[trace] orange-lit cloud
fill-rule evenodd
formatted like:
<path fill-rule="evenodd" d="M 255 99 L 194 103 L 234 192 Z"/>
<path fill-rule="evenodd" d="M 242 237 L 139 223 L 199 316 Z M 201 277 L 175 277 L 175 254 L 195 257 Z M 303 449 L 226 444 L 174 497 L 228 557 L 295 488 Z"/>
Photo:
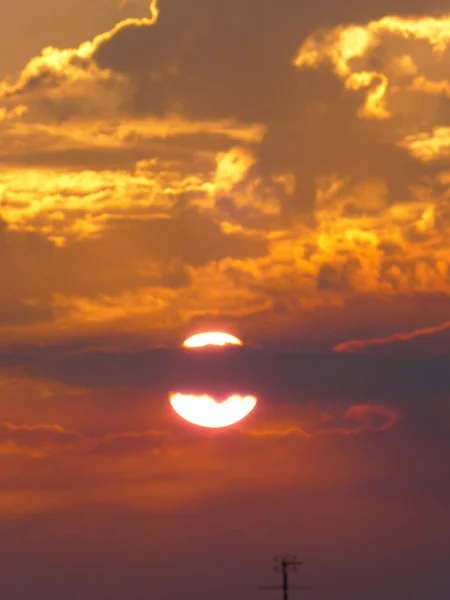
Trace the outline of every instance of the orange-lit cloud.
<path fill-rule="evenodd" d="M 422 160 L 427 161 L 438 159 L 447 159 L 450 155 L 450 127 L 434 127 L 430 133 L 425 133 L 413 134 L 406 136 L 402 144 L 415 156 Z"/>
<path fill-rule="evenodd" d="M 0 454 L 14 455 L 15 454 L 22 454 L 27 455 L 33 458 L 41 458 L 63 452 L 83 451 L 90 448 L 90 443 L 88 439 L 82 435 L 75 432 L 66 431 L 64 428 L 56 425 L 16 425 L 6 422 L 0 424 Z"/>
<path fill-rule="evenodd" d="M 248 172 L 249 168 L 255 164 L 256 158 L 247 150 L 239 148 L 235 148 L 226 153 L 220 153 L 217 157 L 217 168 L 214 181 L 215 188 L 219 191 L 223 193 L 231 191 L 235 185 L 241 182 Z"/>
<path fill-rule="evenodd" d="M 307 35 L 288 74 L 289 57 L 266 72 L 256 60 L 253 78 L 242 82 L 240 100 L 231 92 L 236 71 L 220 61 L 222 44 L 210 48 L 215 68 L 200 74 L 201 61 L 190 59 L 188 51 L 172 55 L 165 46 L 157 53 L 150 50 L 179 33 L 171 10 L 159 20 L 159 5 L 152 1 L 149 17 L 125 19 L 108 31 L 74 48 L 48 48 L 29 61 L 16 80 L 8 79 L 1 83 L 0 210 L 6 272 L 13 269 L 16 278 L 1 301 L 4 339 L 45 339 L 110 331 L 148 332 L 152 327 L 182 330 L 207 314 L 234 320 L 252 319 L 254 331 L 270 330 L 289 335 L 293 322 L 321 310 L 341 310 L 364 295 L 387 300 L 403 294 L 449 294 L 448 265 L 450 261 L 448 205 L 449 184 L 443 167 L 449 144 L 446 126 L 436 103 L 447 94 L 447 17 L 384 17 L 367 23 L 344 25 Z M 324 94 L 314 88 L 310 102 L 294 91 L 308 67 L 332 67 L 339 84 L 323 69 Z M 183 41 L 197 57 L 207 55 L 203 45 L 213 41 L 200 35 Z M 355 114 L 352 96 L 366 95 Z M 277 84 L 268 85 L 277 72 L 284 73 Z M 286 94 L 271 94 L 279 84 Z M 219 94 L 212 93 L 218 81 L 222 81 Z"/>
<path fill-rule="evenodd" d="M 421 114 L 422 128 L 431 129 L 437 125 L 435 120 L 438 113 L 437 101 L 448 94 L 450 82 L 448 78 L 449 66 L 446 51 L 450 45 L 450 15 L 432 17 L 426 16 L 411 18 L 392 15 L 360 25 L 341 25 L 332 29 L 311 34 L 301 46 L 295 60 L 297 68 L 317 68 L 330 65 L 337 76 L 344 80 L 345 87 L 350 90 L 366 89 L 366 98 L 358 113 L 360 117 L 387 119 L 402 116 L 403 123 L 398 132 L 414 136 L 417 114 Z M 424 155 L 416 150 L 416 156 Z"/>
<path fill-rule="evenodd" d="M 86 71 L 86 61 L 90 59 L 100 44 L 109 39 L 123 29 L 130 27 L 152 26 L 157 22 L 159 14 L 159 0 L 151 0 L 149 8 L 151 17 L 142 18 L 128 18 L 120 22 L 109 31 L 98 35 L 91 41 L 84 42 L 76 49 L 68 49 L 60 50 L 50 46 L 43 49 L 41 55 L 32 59 L 23 71 L 19 80 L 15 85 L 10 85 L 4 81 L 0 87 L 0 97 L 5 98 L 25 94 L 30 83 L 33 87 L 41 81 L 46 84 L 50 83 L 56 85 L 61 83 L 61 79 L 58 80 L 58 74 L 63 81 L 71 79 L 75 85 L 81 83 L 90 76 L 95 76 L 108 78 L 110 73 L 95 69 L 91 64 Z"/>
<path fill-rule="evenodd" d="M 363 71 L 354 73 L 347 78 L 345 82 L 346 88 L 352 90 L 358 90 L 362 88 L 373 88 L 367 92 L 367 96 L 365 104 L 358 114 L 362 117 L 372 117 L 382 119 L 386 119 L 391 117 L 391 113 L 385 108 L 385 96 L 388 85 L 387 77 L 382 74 L 374 72 Z"/>
<path fill-rule="evenodd" d="M 28 122 L 44 125 L 46 121 L 67 121 L 73 117 L 89 119 L 93 116 L 110 118 L 120 116 L 121 108 L 129 95 L 129 81 L 125 76 L 107 69 L 100 68 L 92 58 L 94 54 L 101 45 L 127 28 L 151 27 L 157 22 L 159 14 L 158 0 L 150 0 L 150 17 L 124 19 L 107 32 L 98 35 L 92 40 L 84 42 L 77 48 L 60 49 L 50 46 L 44 48 L 39 56 L 33 57 L 24 68 L 15 82 L 8 80 L 0 81 L 0 111 L 13 116 L 28 116 Z M 27 130 L 28 135 L 32 133 L 33 127 Z M 20 134 L 20 129 L 15 131 Z"/>
<path fill-rule="evenodd" d="M 399 342 L 406 342 L 422 336 L 430 336 L 450 329 L 450 322 L 446 322 L 436 326 L 423 328 L 407 332 L 395 333 L 389 336 L 382 338 L 375 338 L 364 340 L 350 340 L 337 345 L 332 349 L 337 352 L 362 352 L 373 347 L 386 345 Z"/>
<path fill-rule="evenodd" d="M 446 293 L 449 289 L 447 274 L 450 254 L 445 216 L 446 196 L 433 194 L 426 186 L 417 190 L 413 202 L 388 204 L 385 184 L 380 180 L 366 181 L 353 186 L 336 176 L 318 181 L 315 228 L 300 224 L 288 228 L 252 229 L 248 223 L 225 213 L 209 202 L 210 190 L 199 174 L 194 178 L 180 171 L 176 163 L 142 164 L 135 172 L 87 171 L 69 173 L 34 171 L 5 172 L 1 178 L 3 193 L 3 214 L 10 228 L 1 234 L 7 242 L 4 253 L 6 268 L 15 270 L 15 284 L 8 289 L 8 296 L 36 303 L 45 301 L 65 331 L 103 322 L 106 327 L 114 321 L 117 327 L 144 329 L 150 325 L 149 315 L 159 315 L 158 320 L 184 327 L 197 315 L 208 312 L 242 316 L 270 310 L 275 302 L 291 307 L 286 314 L 287 319 L 296 305 L 311 310 L 320 306 L 342 306 L 343 298 L 360 293 L 375 293 L 386 297 L 416 291 Z M 205 203 L 200 204 L 204 217 L 175 218 L 171 216 L 179 197 L 193 193 L 196 202 L 203 196 Z M 23 257 L 31 253 L 42 274 L 38 283 Z M 121 259 L 109 260 L 114 248 L 121 247 Z M 215 232 L 206 252 L 203 240 Z M 166 232 L 172 232 L 174 243 L 166 244 Z M 84 263 L 82 286 L 78 268 Z M 283 317 L 273 312 L 273 320 Z"/>
<path fill-rule="evenodd" d="M 24 115 L 28 110 L 27 106 L 22 105 L 18 105 L 13 108 L 9 110 L 5 107 L 0 107 L 0 121 L 6 121 L 15 119 Z"/>
<path fill-rule="evenodd" d="M 259 437 L 274 437 L 297 436 L 305 438 L 311 438 L 316 436 L 329 435 L 357 435 L 369 430 L 378 431 L 386 431 L 392 428 L 400 421 L 401 417 L 400 413 L 394 409 L 386 406 L 365 403 L 352 406 L 345 411 L 344 418 L 347 424 L 337 425 L 331 420 L 329 427 L 323 428 L 318 428 L 314 431 L 310 431 L 302 427 L 291 425 L 270 429 L 256 429 L 248 431 L 250 436 Z M 356 425 L 349 425 L 348 422 L 354 422 Z"/>
<path fill-rule="evenodd" d="M 94 452 L 95 453 L 103 453 L 149 452 L 160 449 L 167 445 L 168 437 L 167 433 L 150 430 L 142 432 L 127 432 L 115 434 L 107 434 L 97 437 L 89 437 L 77 432 L 69 431 L 58 425 L 41 424 L 37 425 L 18 425 L 5 422 L 0 425 L 0 455 L 23 455 L 35 459 L 40 459 L 61 454 Z"/>
<path fill-rule="evenodd" d="M 344 25 L 316 36 L 310 36 L 301 47 L 295 60 L 297 66 L 309 65 L 314 66 L 322 60 L 330 60 L 339 74 L 347 74 L 351 72 L 350 64 L 353 59 L 362 57 L 372 48 L 380 44 L 381 38 L 386 34 L 396 35 L 400 38 L 426 41 L 436 54 L 442 54 L 450 44 L 450 15 L 444 15 L 440 17 L 425 17 L 408 18 L 397 16 L 387 16 L 375 21 L 371 21 L 364 25 Z M 410 60 L 403 61 L 409 71 Z M 319 55 L 321 51 L 325 51 L 323 55 Z"/>
<path fill-rule="evenodd" d="M 208 443 L 208 438 L 201 437 L 204 429 L 186 432 L 184 438 L 171 432 L 152 429 L 140 432 L 127 431 L 96 436 L 89 436 L 54 425 L 43 424 L 35 425 L 20 425 L 4 422 L 0 426 L 0 455 L 15 455 L 38 459 L 70 454 L 150 454 L 171 453 L 189 448 L 194 441 L 198 444 Z M 314 429 L 299 427 L 295 425 L 283 426 L 236 429 L 235 433 L 244 441 L 265 437 L 280 438 L 288 436 L 298 436 L 306 439 L 324 435 L 356 435 L 368 431 L 387 431 L 397 424 L 401 418 L 400 412 L 388 407 L 367 403 L 352 406 L 346 410 L 343 419 L 329 419 L 329 426 L 321 428 L 319 418 Z M 207 396 L 197 397 L 178 394 L 172 397 L 172 407 L 186 420 L 206 428 L 225 428 L 240 421 L 252 411 L 256 404 L 256 399 L 252 397 L 243 398 L 235 396 L 222 404 L 224 409 L 220 416 L 215 402 Z M 193 400 L 204 403 L 202 413 L 194 413 Z M 207 402 L 214 402 L 215 406 L 214 413 L 208 418 Z M 182 407 L 182 403 L 190 400 L 190 409 Z M 356 425 L 349 425 L 352 421 Z"/>

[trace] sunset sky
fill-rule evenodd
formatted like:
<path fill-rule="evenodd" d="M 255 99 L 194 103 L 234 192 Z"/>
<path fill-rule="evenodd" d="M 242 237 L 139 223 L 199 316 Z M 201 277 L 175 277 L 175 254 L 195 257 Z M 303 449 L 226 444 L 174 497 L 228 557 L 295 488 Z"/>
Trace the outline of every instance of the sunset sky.
<path fill-rule="evenodd" d="M 271 568 L 274 554 L 296 553 L 306 564 L 291 582 L 312 584 L 311 600 L 449 600 L 450 584 L 450 15 L 447 0 L 314 0 L 152 0 L 0 0 L 0 514 L 2 594 L 6 600 L 181 600 L 280 600 L 280 594 L 256 588 L 281 582 Z M 220 430 L 201 429 L 178 418 L 168 402 L 171 392 L 212 395 L 221 401 L 233 393 L 258 397 L 256 409 L 239 424 Z M 189 350 L 181 347 L 186 337 L 207 331 L 224 331 L 243 340 L 243 346 Z"/>

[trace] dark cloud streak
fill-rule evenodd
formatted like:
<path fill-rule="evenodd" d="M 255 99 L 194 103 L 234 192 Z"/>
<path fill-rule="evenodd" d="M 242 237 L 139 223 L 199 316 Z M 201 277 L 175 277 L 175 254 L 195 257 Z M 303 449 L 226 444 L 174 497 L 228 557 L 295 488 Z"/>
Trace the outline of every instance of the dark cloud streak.
<path fill-rule="evenodd" d="M 4 365 L 20 367 L 31 377 L 56 380 L 73 387 L 138 389 L 151 391 L 150 403 L 157 397 L 161 402 L 171 390 L 196 393 L 215 392 L 218 396 L 238 392 L 256 393 L 268 407 L 287 406 L 307 407 L 324 406 L 349 406 L 356 403 L 386 403 L 405 411 L 406 416 L 418 422 L 422 416 L 445 410 L 441 400 L 450 395 L 450 371 L 448 357 L 429 357 L 399 358 L 337 354 L 320 355 L 284 354 L 247 348 L 216 350 L 178 350 L 162 349 L 137 353 L 63 353 L 59 350 L 44 349 L 15 357 L 0 357 Z"/>

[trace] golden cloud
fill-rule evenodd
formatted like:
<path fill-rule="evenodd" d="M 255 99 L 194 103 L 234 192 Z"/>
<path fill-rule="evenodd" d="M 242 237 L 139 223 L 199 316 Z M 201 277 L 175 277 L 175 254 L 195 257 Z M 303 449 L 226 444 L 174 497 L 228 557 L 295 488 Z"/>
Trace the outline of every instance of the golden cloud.
<path fill-rule="evenodd" d="M 18 118 L 22 116 L 28 112 L 28 107 L 20 104 L 9 110 L 5 107 L 0 107 L 0 121 L 7 121 L 12 120 Z"/>
<path fill-rule="evenodd" d="M 221 118 L 203 118 L 196 106 L 183 109 L 185 79 L 179 80 L 179 112 L 174 111 L 170 101 L 161 113 L 132 110 L 129 102 L 133 89 L 130 64 L 138 58 L 131 52 L 121 70 L 111 57 L 133 36 L 158 30 L 158 2 L 151 2 L 149 18 L 128 19 L 75 49 L 46 48 L 26 65 L 16 82 L 4 81 L 0 87 L 3 107 L 0 111 L 0 160 L 4 165 L 0 178 L 0 215 L 4 223 L 0 235 L 5 242 L 5 261 L 17 275 L 3 301 L 4 336 L 69 336 L 75 332 L 106 331 L 112 325 L 122 331 L 147 331 L 157 321 L 167 327 L 181 327 L 205 314 L 232 319 L 263 318 L 275 323 L 286 322 L 300 311 L 343 306 L 353 298 L 369 294 L 384 298 L 413 293 L 449 294 L 449 182 L 439 165 L 448 157 L 449 132 L 429 103 L 448 96 L 447 54 L 449 17 L 386 17 L 360 25 L 344 25 L 308 35 L 294 60 L 298 68 L 330 65 L 348 93 L 342 102 L 333 96 L 333 111 L 324 101 L 289 109 L 275 103 L 261 123 L 240 121 L 242 111 L 223 111 Z M 366 94 L 358 115 L 364 122 L 346 113 L 349 93 Z M 143 60 L 139 65 L 156 87 L 166 85 Z M 102 47 L 116 69 L 103 68 L 97 54 Z M 301 71 L 289 70 L 289 77 L 301 77 Z M 352 130 L 363 139 L 353 145 Z M 409 105 L 414 115 L 404 112 Z"/>
<path fill-rule="evenodd" d="M 42 85 L 49 89 L 55 89 L 57 94 L 61 94 L 61 88 L 66 84 L 73 84 L 74 95 L 88 83 L 99 82 L 107 82 L 113 78 L 112 73 L 108 70 L 99 69 L 90 59 L 100 45 L 123 29 L 130 27 L 145 27 L 154 25 L 158 21 L 159 11 L 158 0 L 151 0 L 149 9 L 151 16 L 147 18 L 129 18 L 120 22 L 109 31 L 98 35 L 91 41 L 84 42 L 77 48 L 71 48 L 62 50 L 52 47 L 43 48 L 41 55 L 30 60 L 22 72 L 18 80 L 14 85 L 4 80 L 0 85 L 0 98 L 6 99 L 23 96 Z M 114 74 L 115 78 L 120 78 L 119 74 Z"/>
<path fill-rule="evenodd" d="M 351 63 L 354 59 L 364 57 L 372 49 L 380 44 L 384 35 L 393 34 L 405 39 L 425 40 L 436 54 L 442 54 L 450 44 L 450 15 L 445 15 L 441 17 L 425 17 L 409 18 L 393 16 L 387 16 L 375 21 L 371 21 L 364 25 L 339 26 L 331 30 L 313 34 L 304 42 L 299 51 L 295 60 L 295 65 L 299 67 L 306 66 L 316 66 L 322 62 L 328 60 L 332 63 L 337 73 L 342 76 L 349 75 L 352 71 Z M 403 62 L 406 66 L 406 70 L 410 71 L 411 60 L 403 58 Z"/>
<path fill-rule="evenodd" d="M 220 153 L 217 157 L 217 167 L 214 182 L 215 189 L 222 193 L 230 192 L 234 187 L 244 179 L 250 169 L 256 162 L 256 157 L 250 152 L 245 149 L 237 147 L 225 153 Z"/>
<path fill-rule="evenodd" d="M 257 124 L 242 125 L 231 119 L 192 121 L 184 119 L 176 114 L 162 118 L 150 118 L 142 119 L 118 117 L 111 119 L 98 118 L 94 120 L 77 118 L 76 122 L 65 122 L 61 124 L 45 123 L 16 122 L 4 129 L 5 143 L 9 139 L 22 140 L 21 144 L 15 144 L 13 151 L 17 158 L 24 157 L 33 150 L 40 153 L 73 149 L 90 148 L 109 149 L 146 148 L 146 144 L 155 140 L 168 140 L 179 137 L 201 135 L 222 136 L 227 139 L 245 143 L 257 143 L 263 140 L 266 130 L 264 126 Z"/>
<path fill-rule="evenodd" d="M 401 144 L 411 152 L 411 154 L 424 161 L 430 161 L 438 159 L 448 159 L 450 156 L 450 127 L 434 127 L 430 133 L 425 132 L 417 134 L 407 135 Z"/>
<path fill-rule="evenodd" d="M 159 218 L 167 215 L 172 203 L 170 197 L 161 190 L 161 185 L 156 178 L 152 180 L 137 172 L 131 173 L 124 171 L 76 171 L 49 169 L 29 169 L 17 168 L 3 171 L 0 177 L 1 216 L 10 224 L 10 230 L 32 231 L 36 229 L 59 244 L 68 238 L 77 239 L 98 234 L 102 229 L 108 219 L 122 215 L 137 216 L 145 209 L 147 218 Z"/>
<path fill-rule="evenodd" d="M 373 88 L 367 92 L 367 96 L 365 104 L 358 113 L 360 117 L 372 117 L 380 119 L 387 119 L 391 117 L 391 113 L 385 108 L 385 96 L 388 85 L 388 80 L 385 75 L 375 72 L 362 71 L 362 72 L 353 73 L 346 78 L 345 85 L 346 89 L 357 90 L 367 88 Z"/>
<path fill-rule="evenodd" d="M 47 272 L 58 274 L 58 279 L 44 279 L 55 321 L 37 328 L 36 335 L 43 336 L 42 327 L 70 335 L 94 328 L 106 331 L 113 321 L 117 331 L 147 331 L 157 321 L 167 327 L 182 327 L 203 314 L 227 315 L 231 318 L 267 314 L 276 307 L 284 306 L 287 318 L 300 309 L 340 306 L 355 295 L 368 293 L 389 297 L 402 293 L 450 293 L 448 275 L 450 259 L 448 209 L 448 192 L 438 195 L 426 185 L 415 190 L 413 201 L 389 204 L 383 180 L 371 180 L 353 185 L 345 179 L 330 176 L 317 181 L 317 195 L 314 227 L 300 223 L 288 227 L 251 228 L 238 214 L 223 214 L 214 197 L 215 179 L 214 161 L 210 161 L 209 179 L 180 174 L 180 164 L 143 162 L 134 174 L 113 172 L 85 172 L 41 178 L 42 172 L 24 174 L 24 178 L 9 176 L 12 188 L 4 188 L 5 207 L 18 244 L 21 231 L 39 231 L 65 247 L 45 250 Z M 146 230 L 160 239 L 164 231 L 177 231 L 178 224 L 172 215 L 179 195 L 190 190 L 206 199 L 197 205 L 209 220 L 198 221 L 198 227 L 211 227 L 215 222 L 223 235 L 221 255 L 204 256 L 204 264 L 198 264 L 202 236 L 191 240 L 192 259 L 175 260 L 178 250 L 166 251 L 164 243 L 157 249 L 145 242 Z M 88 287 L 85 282 L 77 294 L 74 285 L 66 285 L 61 269 L 78 269 L 78 260 L 86 260 L 87 252 L 91 257 L 83 272 L 93 279 Z M 33 276 L 16 270 L 16 282 L 28 280 L 20 289 L 27 290 L 25 300 L 42 296 L 42 285 L 32 293 Z M 114 247 L 122 248 L 122 259 L 114 266 L 105 260 L 102 275 L 94 276 L 100 256 L 108 256 Z M 225 245 L 226 239 L 246 241 L 240 256 L 231 256 Z M 183 271 L 182 286 L 165 286 L 174 277 L 177 282 Z M 253 250 L 264 242 L 268 249 L 255 256 Z M 272 322 L 284 318 L 277 308 L 271 315 Z M 132 215 L 136 224 L 125 227 L 121 222 Z M 115 288 L 106 283 L 115 271 Z M 39 190 L 42 195 L 42 206 L 36 203 Z M 147 259 L 137 249 L 145 247 Z M 14 262 L 21 270 L 26 262 Z M 146 277 L 155 283 L 145 286 Z"/>
<path fill-rule="evenodd" d="M 329 64 L 337 76 L 343 80 L 346 90 L 365 90 L 366 98 L 358 113 L 360 117 L 387 119 L 402 116 L 404 133 L 415 136 L 418 112 L 423 126 L 429 129 L 436 127 L 437 104 L 442 97 L 448 97 L 450 88 L 450 65 L 446 51 L 450 46 L 450 15 L 438 17 L 422 17 L 412 18 L 389 16 L 361 25 L 344 25 L 310 34 L 300 48 L 293 63 L 299 68 L 317 68 Z M 428 159 L 430 154 L 414 148 L 414 140 L 405 141 L 404 146 L 413 150 L 416 157 Z M 422 41 L 428 44 L 429 53 L 424 52 Z"/>

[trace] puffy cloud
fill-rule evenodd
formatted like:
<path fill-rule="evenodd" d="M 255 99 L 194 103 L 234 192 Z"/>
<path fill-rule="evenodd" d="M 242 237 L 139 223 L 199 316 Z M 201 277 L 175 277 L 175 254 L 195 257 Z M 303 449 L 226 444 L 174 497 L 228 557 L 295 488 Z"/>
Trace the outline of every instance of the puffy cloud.
<path fill-rule="evenodd" d="M 27 99 L 30 95 L 44 103 L 54 104 L 64 112 L 64 107 L 70 113 L 75 102 L 78 110 L 83 111 L 83 100 L 90 97 L 89 107 L 102 107 L 102 110 L 108 112 L 108 107 L 114 111 L 119 106 L 121 102 L 114 90 L 114 86 L 121 86 L 123 91 L 125 80 L 111 71 L 99 69 L 90 59 L 100 45 L 125 28 L 134 28 L 154 25 L 158 18 L 159 11 L 158 0 L 151 0 L 150 7 L 151 16 L 147 18 L 135 19 L 131 18 L 123 20 L 109 31 L 95 37 L 94 40 L 85 42 L 75 49 L 70 48 L 61 50 L 53 47 L 44 48 L 40 56 L 32 58 L 23 70 L 17 82 L 13 84 L 8 81 L 3 81 L 0 86 L 0 98 L 6 101 L 19 97 Z M 61 112 L 60 118 L 68 117 Z M 40 91 L 44 91 L 43 97 Z"/>
<path fill-rule="evenodd" d="M 422 132 L 422 133 L 407 135 L 402 144 L 415 156 L 420 159 L 425 161 L 438 160 L 446 161 L 450 155 L 450 127 L 434 127 L 430 133 Z"/>
<path fill-rule="evenodd" d="M 450 37 L 449 32 L 450 17 L 446 15 L 433 17 L 404 17 L 391 15 L 359 25 L 343 25 L 311 34 L 300 47 L 294 63 L 298 68 L 316 68 L 328 64 L 349 90 L 365 90 L 365 100 L 358 110 L 359 116 L 379 119 L 402 118 L 402 122 L 397 131 L 414 135 L 419 118 L 421 127 L 433 128 L 439 115 L 438 110 L 441 99 L 448 96 L 449 86 L 448 78 Z"/>
<path fill-rule="evenodd" d="M 82 173 L 76 178 L 56 177 L 52 188 L 50 177 L 42 182 L 50 187 L 45 202 L 27 204 L 25 191 L 19 204 L 20 193 L 11 194 L 6 209 L 17 218 L 15 226 L 2 234 L 6 272 L 13 268 L 17 274 L 3 302 L 27 315 L 40 314 L 48 320 L 52 314 L 67 332 L 83 323 L 111 324 L 142 332 L 142 319 L 156 314 L 171 327 L 187 326 L 190 320 L 203 314 L 237 318 L 253 315 L 284 329 L 291 315 L 300 308 L 309 312 L 324 307 L 342 306 L 358 294 L 377 294 L 384 298 L 413 293 L 448 293 L 447 193 L 438 195 L 426 185 L 414 191 L 414 201 L 391 204 L 383 180 L 371 180 L 351 186 L 351 181 L 337 177 L 319 179 L 315 222 L 284 228 L 275 221 L 280 217 L 263 194 L 250 195 L 252 178 L 236 183 L 228 200 L 215 191 L 213 162 L 208 180 L 179 173 L 177 163 L 142 163 L 134 175 L 108 172 Z M 185 202 L 198 206 L 194 213 L 182 210 L 177 218 L 170 214 Z M 39 222 L 46 225 L 48 234 L 19 231 L 24 227 L 37 229 Z M 59 210 L 64 198 L 64 219 L 48 219 Z M 27 186 L 27 178 L 14 180 L 10 189 Z M 118 192 L 116 182 L 127 189 L 127 197 Z"/>
<path fill-rule="evenodd" d="M 0 107 L 0 121 L 6 121 L 15 119 L 25 114 L 28 110 L 27 106 L 22 105 L 18 105 L 13 108 L 9 110 L 5 107 Z"/>
<path fill-rule="evenodd" d="M 226 153 L 220 153 L 217 157 L 217 167 L 214 182 L 215 188 L 222 193 L 231 192 L 232 188 L 243 180 L 251 167 L 255 164 L 256 160 L 254 156 L 248 151 L 238 148 L 234 148 Z"/>

